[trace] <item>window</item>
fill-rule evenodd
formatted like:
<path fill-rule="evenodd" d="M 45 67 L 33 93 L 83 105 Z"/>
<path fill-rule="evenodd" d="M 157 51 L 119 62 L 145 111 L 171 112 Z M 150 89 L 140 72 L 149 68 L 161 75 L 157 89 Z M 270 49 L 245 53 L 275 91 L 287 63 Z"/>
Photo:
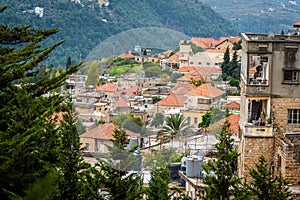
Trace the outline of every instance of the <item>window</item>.
<path fill-rule="evenodd" d="M 300 124 L 300 109 L 288 109 L 288 123 L 291 124 Z"/>
<path fill-rule="evenodd" d="M 194 64 L 193 60 L 192 62 L 191 60 L 190 64 Z"/>
<path fill-rule="evenodd" d="M 284 70 L 284 82 L 298 82 L 298 70 Z"/>
<path fill-rule="evenodd" d="M 187 121 L 188 125 L 190 125 L 191 119 L 190 117 L 187 117 Z"/>
<path fill-rule="evenodd" d="M 198 124 L 198 118 L 196 117 L 194 117 L 194 124 Z"/>
<path fill-rule="evenodd" d="M 89 143 L 85 143 L 84 151 L 85 149 L 85 151 L 89 151 Z"/>
<path fill-rule="evenodd" d="M 198 62 L 198 65 L 201 65 L 202 63 L 203 62 Z"/>
<path fill-rule="evenodd" d="M 210 65 L 210 63 L 208 62 L 205 64 Z"/>

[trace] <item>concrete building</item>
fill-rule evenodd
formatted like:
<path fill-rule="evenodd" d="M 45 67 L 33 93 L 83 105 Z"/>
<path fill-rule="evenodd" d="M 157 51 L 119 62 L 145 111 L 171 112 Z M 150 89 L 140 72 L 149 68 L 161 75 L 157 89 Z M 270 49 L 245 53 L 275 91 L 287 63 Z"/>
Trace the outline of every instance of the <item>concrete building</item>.
<path fill-rule="evenodd" d="M 260 155 L 264 155 L 271 170 L 274 170 L 274 175 L 280 175 L 286 178 L 294 194 L 300 192 L 295 190 L 300 183 L 300 86 L 300 81 L 299 77 L 300 67 L 300 36 L 295 35 L 255 34 L 242 34 L 242 53 L 241 76 L 241 93 L 240 118 L 239 151 L 238 176 L 244 178 L 248 183 L 251 179 L 248 171 L 254 167 Z"/>

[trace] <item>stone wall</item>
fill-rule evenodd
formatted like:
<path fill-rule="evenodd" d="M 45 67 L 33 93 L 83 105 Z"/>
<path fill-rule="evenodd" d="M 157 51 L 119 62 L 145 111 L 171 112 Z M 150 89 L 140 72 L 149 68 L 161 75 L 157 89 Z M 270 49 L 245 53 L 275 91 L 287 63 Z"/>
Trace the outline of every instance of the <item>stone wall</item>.
<path fill-rule="evenodd" d="M 279 129 L 277 131 L 282 133 L 287 132 L 300 132 L 300 125 L 288 124 L 287 120 L 288 114 L 288 109 L 300 109 L 300 99 L 298 98 L 272 98 L 271 106 L 272 106 L 271 110 L 274 114 L 273 124 L 277 126 L 278 126 Z"/>
<path fill-rule="evenodd" d="M 287 138 L 288 136 L 285 139 L 284 136 L 277 136 L 275 140 L 274 164 L 274 175 L 281 176 L 285 177 L 285 178 L 289 184 L 300 184 L 300 163 L 299 159 L 300 145 L 299 139 L 300 135 L 293 135 L 298 139 L 295 139 L 299 142 L 294 143 L 291 141 L 295 141 L 293 139 Z"/>
<path fill-rule="evenodd" d="M 264 156 L 269 166 L 270 165 L 273 159 L 274 149 L 274 138 L 272 137 L 246 137 L 244 135 L 239 144 L 239 150 L 240 156 L 238 166 L 238 174 L 240 178 L 244 178 L 245 182 L 250 182 L 252 179 L 250 175 L 250 169 L 255 169 L 255 163 L 258 163 L 258 160 L 261 154 L 262 155 Z"/>

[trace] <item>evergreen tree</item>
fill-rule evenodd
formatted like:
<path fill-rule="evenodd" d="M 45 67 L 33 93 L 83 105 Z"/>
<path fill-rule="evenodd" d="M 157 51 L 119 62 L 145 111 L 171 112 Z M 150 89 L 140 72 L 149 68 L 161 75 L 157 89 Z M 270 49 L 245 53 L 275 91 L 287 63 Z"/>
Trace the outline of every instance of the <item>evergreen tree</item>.
<path fill-rule="evenodd" d="M 77 131 L 76 122 L 78 119 L 74 114 L 72 107 L 71 99 L 69 98 L 63 106 L 62 113 L 63 111 L 63 118 L 60 122 L 60 126 L 58 127 L 59 133 L 59 152 L 57 152 L 58 160 L 57 183 L 57 187 L 55 191 L 52 195 L 52 199 L 66 199 L 70 200 L 85 199 L 102 199 L 98 192 L 100 187 L 99 176 L 98 171 L 94 168 L 92 168 L 90 164 L 83 161 L 82 154 L 82 150 L 80 147 L 79 135 Z"/>
<path fill-rule="evenodd" d="M 72 65 L 72 61 L 70 56 L 68 56 L 66 64 L 66 69 L 70 67 Z"/>
<path fill-rule="evenodd" d="M 221 63 L 222 75 L 223 77 L 227 77 L 229 74 L 230 60 L 230 56 L 229 47 L 228 45 L 224 54 L 223 61 L 222 65 Z"/>
<path fill-rule="evenodd" d="M 253 179 L 253 180 L 250 185 L 250 189 L 252 192 L 252 194 L 255 199 L 268 200 L 270 199 L 275 200 L 283 200 L 292 199 L 291 197 L 291 193 L 288 189 L 287 182 L 281 177 L 277 176 L 273 178 L 273 174 L 271 170 L 270 171 L 267 163 L 264 157 L 261 155 L 259 158 L 259 162 L 255 164 L 256 168 L 257 169 L 250 169 L 250 174 Z"/>
<path fill-rule="evenodd" d="M 203 168 L 208 175 L 204 177 L 204 183 L 206 184 L 205 189 L 206 194 L 204 199 L 210 199 L 223 200 L 230 199 L 234 196 L 241 199 L 240 197 L 243 196 L 243 198 L 248 199 L 247 194 L 244 194 L 245 190 L 240 190 L 241 183 L 239 179 L 235 176 L 235 172 L 237 165 L 238 153 L 236 148 L 233 143 L 235 139 L 231 138 L 232 134 L 229 128 L 231 124 L 226 120 L 222 128 L 219 139 L 220 141 L 216 146 L 218 153 L 218 157 L 216 161 L 210 161 L 207 163 L 202 165 Z"/>
<path fill-rule="evenodd" d="M 137 158 L 133 154 L 133 152 L 125 149 L 128 144 L 128 137 L 125 131 L 120 129 L 115 129 L 113 136 L 113 146 L 106 146 L 109 148 L 110 156 L 100 160 L 100 180 L 103 186 L 109 193 L 108 199 L 115 200 L 124 199 L 133 200 L 137 200 L 142 199 L 143 189 L 143 180 L 141 176 L 137 173 L 133 172 L 129 173 L 133 166 L 137 164 Z"/>
<path fill-rule="evenodd" d="M 169 185 L 170 181 L 169 172 L 167 168 L 164 168 L 160 169 L 155 169 L 151 171 L 151 180 L 149 184 L 149 187 L 146 192 L 148 197 L 147 199 L 150 200 L 158 200 L 156 199 L 164 200 L 168 200 L 170 199 L 169 192 Z"/>
<path fill-rule="evenodd" d="M 48 47 L 41 47 L 40 42 L 59 31 L 57 29 L 45 30 L 35 30 L 29 27 L 21 26 L 11 28 L 2 24 L 0 26 L 0 127 L 0 196 L 4 199 L 9 199 L 23 197 L 32 184 L 51 173 L 56 168 L 58 160 L 56 155 L 59 149 L 58 140 L 59 136 L 56 126 L 51 119 L 54 112 L 58 110 L 64 99 L 59 95 L 54 94 L 47 96 L 43 96 L 54 89 L 60 87 L 64 82 L 66 75 L 77 71 L 79 65 L 73 66 L 61 73 L 59 77 L 48 78 L 47 74 L 38 79 L 33 83 L 31 82 L 38 72 L 39 66 L 56 47 L 63 43 L 63 41 L 58 42 Z"/>
<path fill-rule="evenodd" d="M 96 60 L 94 61 L 90 64 L 90 65 L 89 69 L 87 73 L 87 78 L 85 84 L 87 86 L 91 85 L 93 86 L 97 86 L 99 81 L 99 77 L 98 64 Z"/>
<path fill-rule="evenodd" d="M 232 58 L 230 62 L 229 75 L 230 76 L 235 79 L 239 79 L 240 72 L 238 63 L 238 59 L 236 50 L 235 50 Z"/>

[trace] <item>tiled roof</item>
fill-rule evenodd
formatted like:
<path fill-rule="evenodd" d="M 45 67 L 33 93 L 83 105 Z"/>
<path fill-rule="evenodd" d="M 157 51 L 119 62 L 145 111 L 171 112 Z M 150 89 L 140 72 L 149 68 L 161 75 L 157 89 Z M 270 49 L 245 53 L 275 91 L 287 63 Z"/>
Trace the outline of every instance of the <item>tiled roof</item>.
<path fill-rule="evenodd" d="M 112 92 L 116 90 L 117 89 L 117 85 L 116 85 L 112 83 L 109 82 L 105 84 L 100 86 L 96 86 L 96 91 L 97 91 Z"/>
<path fill-rule="evenodd" d="M 134 55 L 130 54 L 132 53 L 126 53 L 128 54 L 123 54 L 119 56 L 120 58 L 124 59 L 129 58 L 130 59 L 135 58 Z"/>
<path fill-rule="evenodd" d="M 118 88 L 117 91 L 115 91 L 114 97 L 120 97 L 124 96 L 133 97 L 138 96 L 142 91 L 142 87 L 137 86 L 133 86 L 129 88 Z"/>
<path fill-rule="evenodd" d="M 201 84 L 201 85 L 197 87 L 197 88 L 193 90 L 188 93 L 187 94 L 187 95 L 196 96 L 211 97 L 211 98 L 220 96 L 225 93 L 225 92 L 219 89 L 207 84 Z"/>
<path fill-rule="evenodd" d="M 231 115 L 226 118 L 229 121 L 230 125 L 230 129 L 234 134 L 238 134 L 239 130 L 239 125 L 240 115 Z M 218 127 L 223 126 L 223 125 L 225 121 L 225 119 L 222 119 L 215 123 L 210 125 L 208 129 L 211 130 L 216 129 Z"/>
<path fill-rule="evenodd" d="M 117 101 L 112 104 L 113 109 L 114 108 L 121 107 L 129 107 L 129 103 L 124 99 L 121 99 Z"/>
<path fill-rule="evenodd" d="M 192 84 L 187 83 L 187 84 L 182 83 L 184 84 L 179 84 L 172 88 L 172 92 L 175 94 L 181 96 L 179 95 L 184 95 L 190 91 L 196 88 L 196 86 Z"/>
<path fill-rule="evenodd" d="M 109 140 L 113 139 L 113 134 L 115 129 L 119 129 L 119 127 L 117 125 L 110 123 L 106 124 L 102 124 L 86 132 L 79 136 L 82 138 L 89 138 L 100 139 Z M 125 130 L 126 134 L 129 136 L 139 136 L 139 134 L 128 130 Z"/>
<path fill-rule="evenodd" d="M 205 49 L 211 48 L 213 46 L 218 42 L 216 39 L 212 38 L 198 38 L 192 37 L 191 40 L 191 42 L 198 46 L 199 46 Z"/>
<path fill-rule="evenodd" d="M 178 107 L 182 107 L 183 105 L 183 101 L 184 103 L 183 99 L 176 95 L 177 94 L 172 93 L 163 99 L 157 102 L 156 105 L 165 106 Z"/>
<path fill-rule="evenodd" d="M 234 37 L 220 37 L 219 41 L 213 38 L 194 38 L 196 37 L 191 38 L 191 42 L 198 46 L 203 47 L 201 48 L 208 49 L 213 48 L 217 46 L 227 40 L 232 43 L 237 43 L 241 38 L 238 36 Z"/>
<path fill-rule="evenodd" d="M 177 79 L 177 81 L 183 81 L 188 82 L 192 80 L 193 78 L 196 82 L 197 81 L 204 79 L 200 74 L 196 75 L 196 74 L 189 73 L 187 74 L 186 74 L 183 76 Z"/>
<path fill-rule="evenodd" d="M 300 21 L 298 21 L 294 23 L 293 26 L 294 27 L 300 27 Z"/>
<path fill-rule="evenodd" d="M 176 53 L 168 58 L 168 60 L 173 60 L 171 61 L 179 62 L 179 56 L 180 56 L 179 52 L 176 52 Z"/>
<path fill-rule="evenodd" d="M 238 102 L 232 101 L 234 102 L 227 103 L 225 106 L 225 108 L 232 110 L 239 110 L 240 108 L 240 104 Z"/>
<path fill-rule="evenodd" d="M 182 72 L 188 72 L 196 70 L 196 67 L 194 66 L 185 66 L 181 67 L 175 71 Z"/>

